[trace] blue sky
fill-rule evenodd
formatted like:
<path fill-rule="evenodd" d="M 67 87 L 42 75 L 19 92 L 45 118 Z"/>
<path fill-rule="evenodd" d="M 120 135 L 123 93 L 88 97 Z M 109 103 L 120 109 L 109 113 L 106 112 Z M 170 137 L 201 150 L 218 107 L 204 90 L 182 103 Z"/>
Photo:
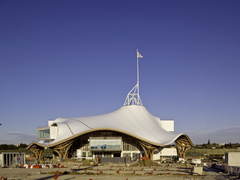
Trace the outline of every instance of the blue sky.
<path fill-rule="evenodd" d="M 116 110 L 122 106 L 127 94 L 136 85 L 136 48 L 145 57 L 139 60 L 140 78 L 140 94 L 143 104 L 150 113 L 163 119 L 175 119 L 175 132 L 187 132 L 194 143 L 206 143 L 208 139 L 217 142 L 223 141 L 222 136 L 227 137 L 226 142 L 240 142 L 240 132 L 234 134 L 236 128 L 240 128 L 240 94 L 240 70 L 240 20 L 240 1 L 234 0 L 229 1 L 215 0 L 196 1 L 186 0 L 181 1 L 141 0 L 136 1 L 120 0 L 99 0 L 77 1 L 49 0 L 35 1 L 28 0 L 20 1 L 0 1 L 0 124 L 0 143 L 29 143 L 36 140 L 36 126 L 46 126 L 48 120 L 60 117 L 74 117 L 98 115 L 108 113 Z M 211 133 L 206 137 L 206 133 L 228 128 L 226 134 L 221 133 L 212 140 Z M 196 138 L 192 132 L 205 134 L 201 138 Z M 232 127 L 234 131 L 229 131 Z"/>

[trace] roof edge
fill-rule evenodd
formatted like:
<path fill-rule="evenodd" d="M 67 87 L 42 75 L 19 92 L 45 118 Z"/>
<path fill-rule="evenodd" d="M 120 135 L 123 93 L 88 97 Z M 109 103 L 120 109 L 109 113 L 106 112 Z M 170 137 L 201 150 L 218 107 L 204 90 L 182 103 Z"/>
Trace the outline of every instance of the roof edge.
<path fill-rule="evenodd" d="M 98 131 L 106 130 L 111 131 L 119 132 L 133 137 L 140 140 L 148 143 L 152 145 L 159 146 L 165 146 L 165 144 L 155 143 L 157 142 L 150 141 L 146 139 L 136 135 L 123 130 L 118 129 L 114 128 L 109 128 L 103 127 L 105 128 L 95 128 L 81 132 L 72 136 L 57 142 L 50 144 L 45 144 L 47 145 L 41 144 L 42 147 L 46 147 L 51 148 L 65 142 L 76 138 L 82 135 L 93 132 Z M 182 134 L 178 134 L 176 138 L 173 139 L 176 139 Z M 38 146 L 41 143 L 37 143 Z"/>

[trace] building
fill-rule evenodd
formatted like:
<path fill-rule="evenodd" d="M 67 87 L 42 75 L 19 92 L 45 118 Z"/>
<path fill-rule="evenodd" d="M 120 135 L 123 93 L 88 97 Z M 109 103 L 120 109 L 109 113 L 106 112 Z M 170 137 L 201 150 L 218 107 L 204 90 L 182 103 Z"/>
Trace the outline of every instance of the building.
<path fill-rule="evenodd" d="M 163 161 L 168 160 L 172 160 L 176 159 L 178 155 L 177 154 L 177 149 L 174 147 L 170 147 L 172 148 L 163 148 L 160 152 L 159 150 L 155 150 L 153 156 L 153 160 L 158 160 Z"/>
<path fill-rule="evenodd" d="M 164 146 L 169 145 L 175 142 L 177 147 L 177 151 L 178 157 L 184 158 L 186 150 L 193 145 L 189 137 L 184 134 L 177 134 L 173 133 L 174 129 L 174 120 L 162 120 L 158 117 L 156 117 L 149 113 L 142 103 L 139 94 L 139 78 L 137 78 L 137 84 L 128 94 L 123 106 L 119 109 L 111 113 L 102 115 L 87 117 L 65 118 L 59 118 L 48 122 L 48 127 L 37 128 L 37 134 L 38 142 L 33 142 L 26 148 L 34 152 L 37 158 L 41 159 L 44 148 L 51 148 L 57 153 L 60 159 L 69 158 L 86 158 L 109 157 L 130 157 L 133 159 L 139 159 L 143 156 L 150 159 L 153 159 L 153 152 L 158 149 L 160 151 Z M 137 56 L 137 61 L 141 56 Z"/>

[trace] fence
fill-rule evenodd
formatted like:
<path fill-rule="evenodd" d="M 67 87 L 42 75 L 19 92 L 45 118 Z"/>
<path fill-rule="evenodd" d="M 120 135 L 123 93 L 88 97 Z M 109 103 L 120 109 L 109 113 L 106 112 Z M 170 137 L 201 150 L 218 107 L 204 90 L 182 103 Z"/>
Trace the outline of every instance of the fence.
<path fill-rule="evenodd" d="M 221 165 L 217 165 L 217 163 L 214 167 L 218 169 L 226 172 L 230 174 L 231 175 L 233 175 L 240 176 L 240 167 L 234 166 Z"/>
<path fill-rule="evenodd" d="M 99 157 L 99 163 L 107 163 L 105 162 L 112 163 L 130 163 L 131 161 L 131 157 Z"/>

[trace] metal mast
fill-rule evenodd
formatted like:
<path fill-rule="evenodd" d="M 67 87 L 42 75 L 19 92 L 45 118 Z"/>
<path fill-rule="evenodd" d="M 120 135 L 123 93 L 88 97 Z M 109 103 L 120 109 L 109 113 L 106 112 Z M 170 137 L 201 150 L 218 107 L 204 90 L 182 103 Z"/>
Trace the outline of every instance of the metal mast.
<path fill-rule="evenodd" d="M 128 94 L 125 100 L 124 104 L 125 106 L 130 105 L 142 105 L 141 99 L 139 93 L 139 67 L 138 58 L 143 58 L 143 56 L 138 52 L 138 48 L 137 51 L 137 83 L 134 87 Z"/>

